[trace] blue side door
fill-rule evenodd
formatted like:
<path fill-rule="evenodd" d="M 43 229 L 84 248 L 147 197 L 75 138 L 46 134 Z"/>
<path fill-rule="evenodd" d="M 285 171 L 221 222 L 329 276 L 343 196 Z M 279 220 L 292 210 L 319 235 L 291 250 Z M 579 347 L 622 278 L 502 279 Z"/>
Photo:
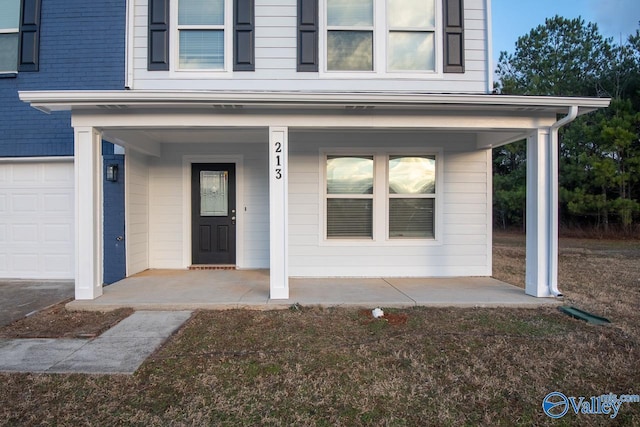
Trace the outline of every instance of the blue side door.
<path fill-rule="evenodd" d="M 125 278 L 126 274 L 125 215 L 124 193 L 125 188 L 124 181 L 124 155 L 103 155 L 104 166 L 103 181 L 103 234 L 104 259 L 103 274 L 103 281 L 105 285 L 111 284 Z M 115 165 L 117 177 L 108 177 L 109 167 L 112 171 Z"/>

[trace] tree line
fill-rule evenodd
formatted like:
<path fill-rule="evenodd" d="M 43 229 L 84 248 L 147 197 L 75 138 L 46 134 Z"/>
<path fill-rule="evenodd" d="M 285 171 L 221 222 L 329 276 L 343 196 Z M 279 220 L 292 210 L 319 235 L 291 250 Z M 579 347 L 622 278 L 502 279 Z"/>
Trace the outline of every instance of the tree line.
<path fill-rule="evenodd" d="M 615 43 L 613 39 L 602 37 L 595 23 L 587 23 L 581 18 L 571 19 L 555 16 L 518 39 L 513 53 L 501 52 L 496 72 L 496 92 L 501 94 L 526 95 L 608 97 L 612 98 L 609 108 L 580 117 L 560 131 L 559 162 L 560 166 L 559 187 L 560 220 L 562 228 L 597 230 L 605 233 L 619 231 L 629 234 L 637 234 L 640 229 L 640 66 L 640 30 L 623 42 Z M 526 199 L 526 141 L 521 141 L 494 149 L 494 221 L 498 228 L 524 227 Z"/>

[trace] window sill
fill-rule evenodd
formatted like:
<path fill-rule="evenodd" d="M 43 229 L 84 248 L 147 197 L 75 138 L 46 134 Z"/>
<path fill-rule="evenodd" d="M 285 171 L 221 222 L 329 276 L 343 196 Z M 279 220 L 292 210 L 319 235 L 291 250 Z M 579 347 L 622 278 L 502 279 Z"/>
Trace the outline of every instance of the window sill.
<path fill-rule="evenodd" d="M 327 239 L 325 238 L 320 241 L 320 246 L 335 247 L 418 247 L 441 246 L 443 245 L 442 240 L 435 239 L 386 239 L 382 240 L 364 239 Z"/>
<path fill-rule="evenodd" d="M 13 78 L 17 78 L 18 74 L 17 72 L 0 72 L 0 79 L 6 79 Z"/>

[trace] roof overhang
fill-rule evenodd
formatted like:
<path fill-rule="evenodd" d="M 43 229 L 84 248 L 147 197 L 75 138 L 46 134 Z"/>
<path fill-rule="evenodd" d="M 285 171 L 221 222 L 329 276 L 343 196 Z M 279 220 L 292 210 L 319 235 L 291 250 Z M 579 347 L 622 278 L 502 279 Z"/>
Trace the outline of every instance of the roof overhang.
<path fill-rule="evenodd" d="M 232 140 L 233 129 L 242 131 L 245 139 L 249 129 L 263 129 L 284 123 L 295 130 L 311 129 L 315 131 L 349 129 L 364 131 L 411 131 L 427 129 L 431 132 L 470 132 L 476 135 L 476 148 L 481 149 L 493 148 L 528 137 L 533 130 L 552 126 L 560 117 L 576 111 L 579 116 L 608 106 L 611 99 L 595 98 L 488 95 L 474 94 L 442 94 L 385 92 L 341 93 L 326 92 L 150 91 L 55 91 L 19 92 L 20 99 L 35 108 L 48 113 L 56 111 L 72 111 L 72 126 L 88 126 L 100 129 L 106 139 L 119 145 L 128 146 L 150 155 L 160 155 L 160 144 L 169 137 L 185 142 L 211 140 L 210 133 L 227 132 L 227 139 Z"/>
<path fill-rule="evenodd" d="M 477 111 L 480 107 L 485 111 L 525 114 L 529 113 L 558 114 L 566 114 L 571 107 L 578 107 L 578 114 L 582 115 L 609 105 L 611 99 L 605 98 L 555 97 L 467 94 L 389 93 L 373 93 L 294 92 L 182 91 L 124 91 L 19 91 L 20 99 L 35 108 L 48 113 L 54 111 L 103 109 L 108 110 L 145 109 L 189 109 L 212 108 L 229 110 L 271 108 L 284 109 L 365 109 L 402 110 Z"/>

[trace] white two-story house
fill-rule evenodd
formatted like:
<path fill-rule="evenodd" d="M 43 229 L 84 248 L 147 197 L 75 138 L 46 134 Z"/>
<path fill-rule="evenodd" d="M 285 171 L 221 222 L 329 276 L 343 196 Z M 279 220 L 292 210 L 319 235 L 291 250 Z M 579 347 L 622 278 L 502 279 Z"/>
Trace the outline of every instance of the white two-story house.
<path fill-rule="evenodd" d="M 75 137 L 76 259 L 76 299 L 92 299 L 102 295 L 102 216 L 102 172 L 99 144 L 102 138 L 125 148 L 126 275 L 130 276 L 147 269 L 181 269 L 217 266 L 241 269 L 269 269 L 271 299 L 288 299 L 290 277 L 435 277 L 488 276 L 492 274 L 492 148 L 526 138 L 528 142 L 527 293 L 541 298 L 557 294 L 557 129 L 577 116 L 608 105 L 609 100 L 492 95 L 490 0 L 128 0 L 126 91 L 53 91 L 21 92 L 22 100 L 43 111 L 70 110 Z"/>

